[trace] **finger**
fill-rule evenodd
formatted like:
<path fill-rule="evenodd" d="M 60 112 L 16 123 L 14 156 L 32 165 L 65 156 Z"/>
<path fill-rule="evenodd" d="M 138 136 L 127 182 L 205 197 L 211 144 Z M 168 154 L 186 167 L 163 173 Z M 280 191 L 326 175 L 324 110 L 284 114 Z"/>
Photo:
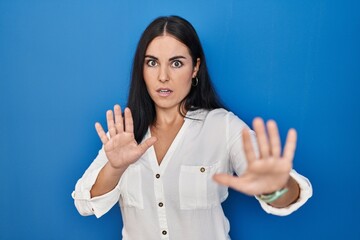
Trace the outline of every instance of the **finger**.
<path fill-rule="evenodd" d="M 242 135 L 243 139 L 244 150 L 246 157 L 246 158 L 248 161 L 252 161 L 256 160 L 256 156 L 253 147 L 250 134 L 249 131 L 249 129 L 245 128 L 247 129 L 243 129 Z"/>
<path fill-rule="evenodd" d="M 100 123 L 96 122 L 95 124 L 95 128 L 100 139 L 104 145 L 110 140 L 108 138 Z"/>
<path fill-rule="evenodd" d="M 157 138 L 155 137 L 151 137 L 147 139 L 140 144 L 139 145 L 139 149 L 141 150 L 141 154 L 145 153 L 149 147 L 150 148 L 157 140 Z"/>
<path fill-rule="evenodd" d="M 295 152 L 297 139 L 297 133 L 295 129 L 290 129 L 288 132 L 286 141 L 283 154 L 283 158 L 284 158 L 291 161 L 293 160 Z"/>
<path fill-rule="evenodd" d="M 257 136 L 257 139 L 261 158 L 265 158 L 264 159 L 269 157 L 269 148 L 268 139 L 265 128 L 263 119 L 259 118 L 255 118 L 253 122 L 253 126 Z"/>
<path fill-rule="evenodd" d="M 234 186 L 234 185 L 236 181 L 236 177 L 233 176 L 228 174 L 220 173 L 221 174 L 216 174 L 213 176 L 213 180 L 214 180 L 220 184 L 222 185 L 229 186 L 229 187 Z"/>
<path fill-rule="evenodd" d="M 269 135 L 270 144 L 271 148 L 271 152 L 274 158 L 279 158 L 281 153 L 281 142 L 280 140 L 278 128 L 276 122 L 273 120 L 269 120 L 267 123 L 267 127 Z"/>
<path fill-rule="evenodd" d="M 133 133 L 133 128 L 134 130 L 133 124 L 133 120 L 131 112 L 129 108 L 125 108 L 125 131 L 129 133 Z"/>
<path fill-rule="evenodd" d="M 230 187 L 238 191 L 243 192 L 241 181 L 239 178 L 228 174 L 224 174 L 223 173 L 219 174 L 215 174 L 213 177 L 213 180 L 222 185 Z"/>
<path fill-rule="evenodd" d="M 121 109 L 120 105 L 116 104 L 114 107 L 115 123 L 115 127 L 117 132 L 120 133 L 124 131 L 123 123 L 123 119 L 121 111 Z"/>
<path fill-rule="evenodd" d="M 114 137 L 116 134 L 116 129 L 114 123 L 114 119 L 113 112 L 112 110 L 108 110 L 106 113 L 107 123 L 108 129 L 110 136 L 110 137 Z"/>

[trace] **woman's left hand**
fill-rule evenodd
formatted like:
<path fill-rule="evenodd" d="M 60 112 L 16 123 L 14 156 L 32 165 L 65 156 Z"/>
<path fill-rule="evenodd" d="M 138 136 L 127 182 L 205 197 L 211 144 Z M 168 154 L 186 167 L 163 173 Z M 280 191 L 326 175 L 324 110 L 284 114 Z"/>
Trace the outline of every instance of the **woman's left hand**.
<path fill-rule="evenodd" d="M 242 134 L 244 150 L 248 165 L 246 171 L 240 176 L 234 176 L 226 174 L 214 174 L 214 180 L 223 185 L 228 186 L 247 195 L 255 195 L 271 193 L 285 187 L 290 177 L 289 173 L 292 169 L 294 155 L 296 147 L 297 134 L 295 129 L 290 129 L 288 132 L 286 141 L 283 153 L 281 153 L 281 144 L 278 130 L 276 122 L 272 120 L 267 121 L 267 132 L 266 130 L 264 122 L 261 118 L 255 118 L 253 122 L 253 127 L 256 133 L 259 150 L 259 156 L 258 158 L 254 150 L 248 128 L 244 129 Z"/>

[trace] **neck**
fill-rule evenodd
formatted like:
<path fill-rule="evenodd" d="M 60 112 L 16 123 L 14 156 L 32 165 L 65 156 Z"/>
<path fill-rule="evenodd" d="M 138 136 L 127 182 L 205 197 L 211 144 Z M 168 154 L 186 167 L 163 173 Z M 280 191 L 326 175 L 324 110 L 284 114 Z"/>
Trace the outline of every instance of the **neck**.
<path fill-rule="evenodd" d="M 156 118 L 154 123 L 153 126 L 157 128 L 162 128 L 171 127 L 180 123 L 183 123 L 184 119 L 184 118 L 180 113 L 178 108 L 168 109 L 166 109 L 156 108 Z"/>

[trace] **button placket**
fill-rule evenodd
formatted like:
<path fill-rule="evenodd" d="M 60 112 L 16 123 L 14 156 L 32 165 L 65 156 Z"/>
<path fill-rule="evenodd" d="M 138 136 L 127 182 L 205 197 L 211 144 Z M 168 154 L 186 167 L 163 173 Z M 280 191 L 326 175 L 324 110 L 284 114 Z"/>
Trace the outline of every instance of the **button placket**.
<path fill-rule="evenodd" d="M 164 199 L 163 183 L 161 175 L 159 173 L 155 174 L 154 182 L 155 200 L 156 198 L 157 210 L 158 214 L 159 226 L 161 230 L 161 239 L 169 239 L 168 225 L 167 223 L 166 212 L 166 208 L 164 203 L 165 197 Z"/>

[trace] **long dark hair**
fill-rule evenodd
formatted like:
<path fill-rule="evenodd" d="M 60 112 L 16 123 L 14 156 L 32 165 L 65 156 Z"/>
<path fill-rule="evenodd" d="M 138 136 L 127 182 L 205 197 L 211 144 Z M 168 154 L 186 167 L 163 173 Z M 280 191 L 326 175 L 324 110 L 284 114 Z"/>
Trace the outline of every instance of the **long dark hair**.
<path fill-rule="evenodd" d="M 154 123 L 156 115 L 154 103 L 147 91 L 143 75 L 143 71 L 145 55 L 148 46 L 153 39 L 166 33 L 174 37 L 187 46 L 193 61 L 194 67 L 198 58 L 200 58 L 200 66 L 197 74 L 198 82 L 197 86 L 193 86 L 187 96 L 185 97 L 180 105 L 184 107 L 185 111 L 191 111 L 199 109 L 205 109 L 210 110 L 224 107 L 216 93 L 212 84 L 207 68 L 205 56 L 198 36 L 193 26 L 186 20 L 178 16 L 169 16 L 167 17 L 160 17 L 156 19 L 145 29 L 138 43 L 134 58 L 131 81 L 128 100 L 128 107 L 131 109 L 134 123 L 134 133 L 136 141 L 140 143 L 145 135 L 150 125 Z M 179 107 L 180 114 L 184 114 Z"/>

